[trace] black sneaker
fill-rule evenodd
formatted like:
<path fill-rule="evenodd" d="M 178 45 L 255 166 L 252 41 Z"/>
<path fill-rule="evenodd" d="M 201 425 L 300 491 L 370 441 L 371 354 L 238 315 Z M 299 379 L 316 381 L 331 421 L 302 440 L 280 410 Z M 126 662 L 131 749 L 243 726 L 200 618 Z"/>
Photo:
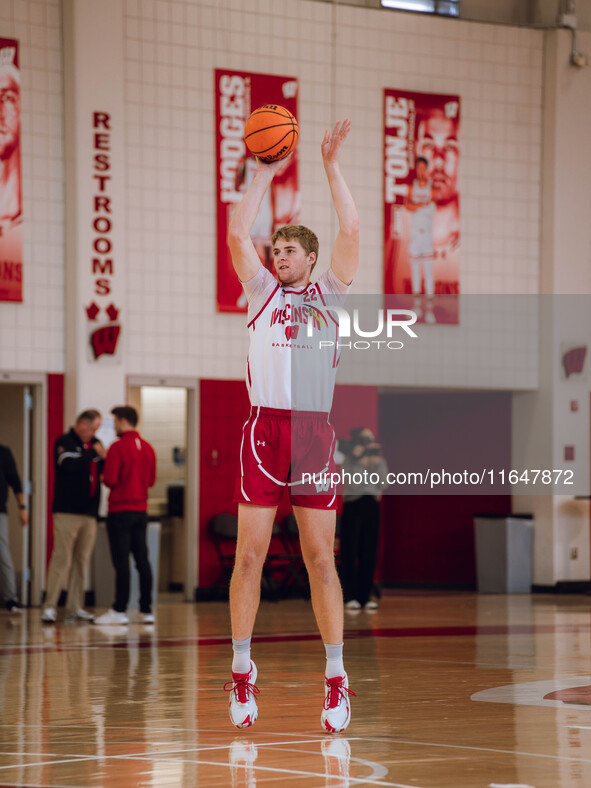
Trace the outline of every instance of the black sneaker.
<path fill-rule="evenodd" d="M 10 600 L 6 602 L 6 609 L 11 613 L 18 613 L 22 612 L 22 608 L 19 602 L 15 600 Z"/>

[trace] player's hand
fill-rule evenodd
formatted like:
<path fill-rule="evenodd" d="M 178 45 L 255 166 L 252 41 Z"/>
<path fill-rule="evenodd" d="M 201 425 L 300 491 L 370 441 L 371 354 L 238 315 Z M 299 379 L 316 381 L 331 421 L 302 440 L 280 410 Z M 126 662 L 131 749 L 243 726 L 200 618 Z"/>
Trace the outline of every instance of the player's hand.
<path fill-rule="evenodd" d="M 326 131 L 321 146 L 323 160 L 325 165 L 337 162 L 339 153 L 342 146 L 351 129 L 351 122 L 347 117 L 342 121 L 337 121 L 331 134 L 327 129 Z"/>
<path fill-rule="evenodd" d="M 286 157 L 273 162 L 263 162 L 260 158 L 256 157 L 258 172 L 266 173 L 275 176 L 280 170 L 284 169 L 291 159 L 293 153 L 291 153 Z"/>
<path fill-rule="evenodd" d="M 26 510 L 27 509 L 20 509 L 19 512 L 19 516 L 20 522 L 23 527 L 27 525 L 29 521 L 28 514 Z"/>

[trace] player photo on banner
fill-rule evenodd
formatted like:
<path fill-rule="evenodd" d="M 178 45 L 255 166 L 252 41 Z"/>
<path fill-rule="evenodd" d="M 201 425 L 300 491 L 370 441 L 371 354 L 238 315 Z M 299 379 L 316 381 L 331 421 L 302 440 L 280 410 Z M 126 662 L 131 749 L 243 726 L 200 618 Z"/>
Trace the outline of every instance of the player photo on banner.
<path fill-rule="evenodd" d="M 16 40 L 0 38 L 0 301 L 22 302 L 22 233 L 21 198 L 20 121 L 20 75 L 18 55 L 18 44 Z"/>
<path fill-rule="evenodd" d="M 396 304 L 416 311 L 420 323 L 458 323 L 459 265 L 460 231 L 459 212 L 458 171 L 460 155 L 460 100 L 458 96 L 418 93 L 385 88 L 384 95 L 384 293 L 397 295 Z"/>
<path fill-rule="evenodd" d="M 252 111 L 265 104 L 280 104 L 297 117 L 298 80 L 292 77 L 220 70 L 215 70 L 216 125 L 217 235 L 217 305 L 220 312 L 247 312 L 246 297 L 234 271 L 227 243 L 227 230 L 232 212 L 245 193 L 256 172 L 257 162 L 244 143 L 244 125 Z M 272 185 L 265 195 L 251 233 L 254 244 L 262 263 L 274 274 L 270 239 L 274 230 L 283 225 L 298 223 L 300 206 L 297 151 L 286 162 L 284 169 L 275 175 Z"/>

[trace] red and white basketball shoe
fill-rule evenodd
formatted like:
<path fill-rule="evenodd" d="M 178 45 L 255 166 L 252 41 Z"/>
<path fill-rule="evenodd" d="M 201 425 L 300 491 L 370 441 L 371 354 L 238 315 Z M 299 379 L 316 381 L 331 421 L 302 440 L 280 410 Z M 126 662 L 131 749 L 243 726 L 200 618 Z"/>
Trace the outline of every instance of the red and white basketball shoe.
<path fill-rule="evenodd" d="M 244 728 L 252 726 L 256 720 L 258 715 L 258 709 L 255 698 L 255 695 L 259 694 L 259 690 L 255 683 L 257 675 L 257 669 L 255 664 L 252 660 L 250 672 L 243 674 L 232 672 L 232 681 L 225 684 L 224 689 L 230 693 L 229 704 L 229 715 L 232 722 L 237 728 Z"/>
<path fill-rule="evenodd" d="M 325 678 L 325 698 L 323 710 L 321 716 L 321 725 L 323 729 L 331 733 L 340 733 L 346 729 L 350 722 L 351 714 L 349 695 L 355 695 L 355 693 L 348 689 L 348 678 L 346 672 L 345 675 L 332 678 Z"/>

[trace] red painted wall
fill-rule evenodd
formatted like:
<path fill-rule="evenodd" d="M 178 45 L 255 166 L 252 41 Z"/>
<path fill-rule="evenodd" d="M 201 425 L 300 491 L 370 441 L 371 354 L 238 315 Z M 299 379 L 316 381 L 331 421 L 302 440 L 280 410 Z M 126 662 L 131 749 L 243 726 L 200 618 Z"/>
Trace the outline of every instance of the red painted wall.
<path fill-rule="evenodd" d="M 377 433 L 379 416 L 378 411 L 379 398 L 377 386 L 336 385 L 331 414 L 331 422 L 334 426 L 337 438 L 348 438 L 350 429 L 358 427 L 368 427 Z"/>
<path fill-rule="evenodd" d="M 457 455 L 464 458 L 467 467 L 510 467 L 511 398 L 509 393 L 467 393 L 379 395 L 375 387 L 337 385 L 331 418 L 338 438 L 347 437 L 351 427 L 368 426 L 375 430 L 382 443 L 391 469 L 400 469 L 429 460 L 432 468 L 445 465 L 450 445 L 455 446 Z M 481 511 L 500 512 L 510 511 L 511 496 L 385 495 L 382 504 L 382 536 L 377 578 L 395 585 L 454 587 L 475 587 L 475 569 L 473 515 Z M 204 588 L 215 585 L 219 577 L 217 557 L 208 533 L 209 522 L 216 513 L 238 511 L 232 500 L 237 470 L 242 427 L 249 414 L 248 396 L 244 381 L 202 380 L 200 391 L 200 492 L 199 587 Z M 278 521 L 291 510 L 286 494 L 278 510 Z"/>
<path fill-rule="evenodd" d="M 64 431 L 64 374 L 48 374 L 47 379 L 47 476 L 48 480 L 47 489 L 47 543 L 46 562 L 49 563 L 53 547 L 53 522 L 51 510 L 53 499 L 54 475 L 55 477 L 53 454 L 55 441 Z"/>
<path fill-rule="evenodd" d="M 511 468 L 511 394 L 506 392 L 447 392 L 443 393 L 382 395 L 380 399 L 380 434 L 390 470 L 439 469 L 449 467 L 450 459 L 469 469 Z M 395 585 L 475 588 L 476 574 L 473 521 L 474 513 L 489 512 L 503 513 L 511 510 L 511 495 L 390 495 L 382 498 L 382 523 L 379 571 L 382 581 Z"/>

